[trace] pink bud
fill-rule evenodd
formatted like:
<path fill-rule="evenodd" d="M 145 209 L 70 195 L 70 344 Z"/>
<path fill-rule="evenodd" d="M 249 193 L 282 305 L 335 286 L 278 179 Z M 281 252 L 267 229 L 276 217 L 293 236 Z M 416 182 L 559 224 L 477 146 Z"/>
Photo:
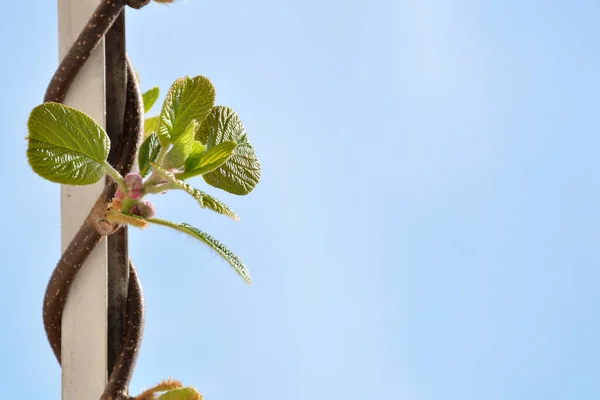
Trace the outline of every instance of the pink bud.
<path fill-rule="evenodd" d="M 142 196 L 142 190 L 140 189 L 133 189 L 129 191 L 129 197 L 133 200 L 139 200 Z"/>
<path fill-rule="evenodd" d="M 140 199 L 142 195 L 143 181 L 141 175 L 134 173 L 130 173 L 125 176 L 124 180 L 127 187 L 128 195 L 131 199 L 136 200 Z"/>
<path fill-rule="evenodd" d="M 141 190 L 143 187 L 143 180 L 141 176 L 141 175 L 134 173 L 130 173 L 125 176 L 124 180 L 127 187 L 130 191 L 133 190 Z"/>
<path fill-rule="evenodd" d="M 132 206 L 130 210 L 131 214 L 137 215 L 143 218 L 151 218 L 155 216 L 155 208 L 153 204 L 149 201 L 145 201 L 143 202 L 139 202 Z"/>

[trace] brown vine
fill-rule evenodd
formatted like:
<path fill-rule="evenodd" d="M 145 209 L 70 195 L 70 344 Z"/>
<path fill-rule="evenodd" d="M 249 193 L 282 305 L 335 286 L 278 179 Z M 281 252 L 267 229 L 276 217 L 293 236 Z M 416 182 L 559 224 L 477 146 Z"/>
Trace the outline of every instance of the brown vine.
<path fill-rule="evenodd" d="M 100 195 L 85 221 L 62 255 L 53 272 L 46 290 L 43 307 L 43 319 L 48 340 L 59 363 L 61 362 L 61 325 L 64 308 L 71 284 L 90 253 L 102 238 L 115 232 L 122 227 L 106 221 L 106 210 L 115 193 L 116 183 L 109 181 Z M 95 48 L 108 31 L 126 5 L 139 10 L 151 0 L 103 0 L 98 7 L 57 69 L 47 89 L 44 102 L 63 102 L 71 84 Z M 133 399 L 128 393 L 128 387 L 133 373 L 143 334 L 144 312 L 143 294 L 137 273 L 130 259 L 130 274 L 126 307 L 126 323 L 124 337 L 118 357 L 105 389 L 101 397 L 102 400 L 128 400 Z M 141 94 L 132 64 L 127 59 L 127 86 L 123 133 L 119 143 L 112 143 L 116 148 L 116 155 L 113 167 L 123 175 L 129 173 L 134 163 L 136 152 L 143 128 L 143 108 Z"/>

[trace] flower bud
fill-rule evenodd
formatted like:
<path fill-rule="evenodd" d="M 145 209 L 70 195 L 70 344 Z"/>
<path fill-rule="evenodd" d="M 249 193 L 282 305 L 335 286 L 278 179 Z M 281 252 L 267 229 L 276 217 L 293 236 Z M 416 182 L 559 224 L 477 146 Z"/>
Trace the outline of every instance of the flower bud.
<path fill-rule="evenodd" d="M 133 189 L 129 191 L 129 197 L 133 200 L 139 200 L 142 196 L 142 190 L 140 189 Z"/>
<path fill-rule="evenodd" d="M 133 205 L 130 210 L 130 213 L 141 217 L 146 219 L 151 218 L 155 216 L 155 208 L 153 204 L 149 201 L 145 201 L 143 202 L 139 202 Z"/>
<path fill-rule="evenodd" d="M 124 180 L 127 188 L 129 198 L 136 200 L 140 199 L 142 195 L 143 184 L 143 180 L 141 175 L 134 173 L 130 173 L 125 176 Z"/>
<path fill-rule="evenodd" d="M 129 190 L 142 189 L 143 187 L 143 181 L 142 176 L 136 173 L 130 173 L 125 176 L 124 180 L 126 185 Z"/>

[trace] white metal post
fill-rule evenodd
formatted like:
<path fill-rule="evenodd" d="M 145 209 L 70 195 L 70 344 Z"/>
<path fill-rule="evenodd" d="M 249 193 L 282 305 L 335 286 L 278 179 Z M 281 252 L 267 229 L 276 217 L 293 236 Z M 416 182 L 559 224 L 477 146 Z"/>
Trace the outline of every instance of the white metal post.
<path fill-rule="evenodd" d="M 97 400 L 103 392 L 107 376 L 107 294 L 106 286 L 107 256 L 106 240 L 103 240 L 92 253 L 79 273 L 70 290 L 62 322 L 62 400 Z M 105 79 L 104 40 L 102 40 L 87 62 L 70 88 L 65 100 L 65 104 L 84 111 L 105 128 Z M 62 247 L 63 251 L 75 235 L 104 186 L 104 179 L 97 184 L 83 187 L 61 186 L 61 215 Z M 73 43 L 100 2 L 100 0 L 58 0 L 59 40 L 59 55 L 61 59 L 65 56 Z"/>

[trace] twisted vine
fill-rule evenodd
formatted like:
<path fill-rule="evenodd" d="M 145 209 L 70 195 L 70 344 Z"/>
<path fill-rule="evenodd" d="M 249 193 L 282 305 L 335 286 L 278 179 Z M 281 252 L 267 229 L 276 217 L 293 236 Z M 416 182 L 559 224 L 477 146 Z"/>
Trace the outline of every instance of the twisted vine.
<path fill-rule="evenodd" d="M 50 344 L 60 365 L 61 359 L 61 325 L 64 308 L 70 287 L 81 267 L 92 251 L 102 238 L 117 231 L 122 226 L 107 221 L 106 214 L 108 206 L 115 194 L 117 185 L 111 180 L 106 185 L 81 227 L 62 255 L 53 272 L 45 293 L 43 308 L 43 318 L 45 330 Z M 57 69 L 46 91 L 44 102 L 53 102 L 62 103 L 71 84 L 95 48 L 108 31 L 126 5 L 137 10 L 148 4 L 151 0 L 103 0 L 98 7 Z M 100 400 L 129 400 L 135 398 L 128 395 L 128 387 L 133 373 L 143 334 L 144 312 L 143 292 L 134 264 L 129 259 L 130 275 L 126 308 L 126 324 L 123 342 L 113 370 Z M 123 175 L 129 173 L 134 163 L 137 146 L 142 135 L 143 123 L 143 110 L 141 94 L 133 67 L 127 58 L 127 84 L 125 113 L 122 138 L 117 148 L 113 162 L 114 168 Z"/>
<path fill-rule="evenodd" d="M 151 0 L 103 0 L 97 8 L 56 71 L 47 89 L 43 104 L 33 109 L 28 122 L 29 134 L 28 159 L 34 172 L 52 182 L 81 185 L 91 184 L 108 175 L 104 189 L 54 269 L 46 290 L 43 307 L 43 319 L 47 338 L 60 365 L 61 359 L 62 316 L 72 282 L 94 248 L 104 237 L 119 232 L 116 242 L 125 239 L 127 224 L 141 228 L 151 224 L 165 226 L 193 237 L 218 253 L 246 283 L 252 282 L 249 272 L 239 257 L 211 235 L 186 223 L 176 223 L 155 217 L 154 204 L 140 200 L 147 194 L 163 193 L 169 190 L 182 190 L 194 198 L 201 207 L 238 220 L 238 215 L 222 201 L 186 183 L 185 179 L 200 176 L 211 186 L 236 195 L 246 195 L 252 191 L 260 179 L 260 164 L 239 117 L 230 107 L 215 105 L 215 90 L 210 80 L 202 76 L 179 78 L 174 82 L 166 96 L 160 116 L 144 119 L 144 112 L 150 109 L 158 97 L 159 87 L 154 87 L 142 96 L 131 61 L 126 57 L 126 87 L 123 120 L 111 128 L 116 139 L 109 152 L 110 139 L 103 128 L 81 111 L 57 104 L 63 102 L 71 84 L 97 45 L 117 21 L 126 6 L 139 10 Z M 144 309 L 142 290 L 134 264 L 129 260 L 129 275 L 123 329 L 110 330 L 122 340 L 115 360 L 110 360 L 113 368 L 100 400 L 131 400 L 128 390 L 143 335 Z M 165 399 L 198 400 L 202 397 L 194 387 L 184 387 L 179 381 L 167 380 L 143 392 L 135 400 Z M 139 171 L 131 171 L 137 157 Z M 170 3 L 175 0 L 153 0 L 159 3 Z M 82 172 L 81 165 L 91 166 Z"/>

